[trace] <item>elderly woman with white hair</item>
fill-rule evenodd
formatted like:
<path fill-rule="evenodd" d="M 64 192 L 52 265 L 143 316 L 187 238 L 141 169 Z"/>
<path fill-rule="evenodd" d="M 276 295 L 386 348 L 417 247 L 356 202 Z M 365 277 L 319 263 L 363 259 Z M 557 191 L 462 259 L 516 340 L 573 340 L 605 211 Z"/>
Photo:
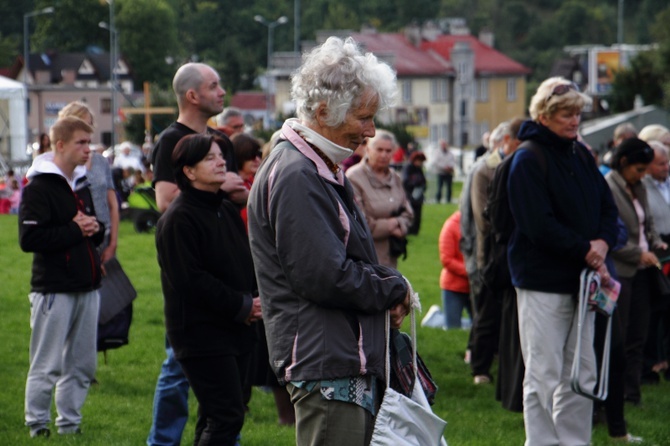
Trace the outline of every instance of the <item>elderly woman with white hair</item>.
<path fill-rule="evenodd" d="M 385 348 L 385 311 L 391 309 L 392 325 L 399 327 L 409 308 L 408 285 L 399 272 L 379 264 L 371 234 L 364 217 L 356 205 L 352 187 L 337 164 L 350 155 L 365 139 L 375 135 L 374 117 L 378 110 L 391 104 L 395 94 L 396 82 L 392 69 L 370 53 L 363 54 L 352 39 L 331 38 L 303 56 L 303 65 L 292 75 L 292 95 L 297 105 L 297 119 L 287 119 L 282 128 L 281 139 L 262 164 L 252 186 L 248 207 L 250 240 L 262 303 L 271 365 L 280 382 L 286 385 L 296 412 L 296 441 L 298 445 L 338 444 L 363 446 L 369 443 L 383 387 Z"/>
<path fill-rule="evenodd" d="M 534 150 L 520 149 L 511 162 L 508 184 L 509 204 L 516 226 L 511 235 L 508 247 L 508 264 L 517 295 L 521 347 L 526 370 L 523 383 L 524 415 L 527 445 L 548 444 L 589 445 L 591 436 L 592 401 L 571 391 L 570 374 L 578 336 L 582 337 L 580 384 L 582 389 L 593 389 L 596 383 L 596 362 L 593 347 L 594 320 L 592 312 L 583 325 L 577 323 L 576 296 L 580 286 L 580 272 L 587 267 L 599 272 L 603 280 L 610 280 L 605 260 L 609 250 L 617 241 L 617 209 L 608 186 L 596 166 L 594 159 L 577 138 L 582 109 L 591 100 L 572 83 L 560 77 L 552 77 L 541 83 L 531 101 L 530 110 L 531 120 L 522 125 L 518 137 Z"/>
<path fill-rule="evenodd" d="M 406 195 L 400 175 L 390 167 L 392 156 L 397 146 L 396 139 L 391 132 L 384 130 L 377 130 L 376 134 L 367 143 L 365 156 L 362 161 L 349 169 L 346 175 L 354 187 L 355 199 L 365 216 L 373 237 L 379 263 L 396 269 L 398 257 L 402 254 L 393 248 L 398 245 L 397 241 L 406 240 L 406 236 L 413 221 L 414 215 L 412 207 Z M 391 242 L 395 239 L 396 243 Z"/>
<path fill-rule="evenodd" d="M 665 146 L 670 148 L 670 129 L 662 125 L 658 124 L 651 124 L 642 128 L 642 129 L 638 135 L 638 138 L 648 143 L 652 141 L 658 141 L 664 144 Z"/>

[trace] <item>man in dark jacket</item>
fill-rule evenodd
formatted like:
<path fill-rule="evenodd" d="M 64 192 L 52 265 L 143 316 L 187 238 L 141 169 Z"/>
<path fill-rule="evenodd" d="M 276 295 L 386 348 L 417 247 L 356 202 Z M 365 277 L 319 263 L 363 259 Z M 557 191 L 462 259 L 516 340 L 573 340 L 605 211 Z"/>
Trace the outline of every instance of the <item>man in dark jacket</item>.
<path fill-rule="evenodd" d="M 78 118 L 69 117 L 58 120 L 50 130 L 54 150 L 36 158 L 27 176 L 31 180 L 24 190 L 19 213 L 19 232 L 21 249 L 34 253 L 30 293 L 31 317 L 30 367 L 26 384 L 25 419 L 31 436 L 49 436 L 50 411 L 53 388 L 56 387 L 57 426 L 59 434 L 80 433 L 81 410 L 96 368 L 96 336 L 99 302 L 98 290 L 101 274 L 100 260 L 95 246 L 101 244 L 104 234 L 104 226 L 96 220 L 83 166 L 90 156 L 90 136 L 94 129 Z"/>

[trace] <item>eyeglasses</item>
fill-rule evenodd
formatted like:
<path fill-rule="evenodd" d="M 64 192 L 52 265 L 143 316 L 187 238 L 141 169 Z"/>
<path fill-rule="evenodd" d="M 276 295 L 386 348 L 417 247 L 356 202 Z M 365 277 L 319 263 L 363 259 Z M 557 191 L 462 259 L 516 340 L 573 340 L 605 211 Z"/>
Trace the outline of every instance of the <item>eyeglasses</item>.
<path fill-rule="evenodd" d="M 554 96 L 561 96 L 567 93 L 572 90 L 579 92 L 579 87 L 574 83 L 572 82 L 567 84 L 559 84 L 554 87 L 551 92 L 549 96 L 547 97 L 546 102 L 548 102 Z"/>

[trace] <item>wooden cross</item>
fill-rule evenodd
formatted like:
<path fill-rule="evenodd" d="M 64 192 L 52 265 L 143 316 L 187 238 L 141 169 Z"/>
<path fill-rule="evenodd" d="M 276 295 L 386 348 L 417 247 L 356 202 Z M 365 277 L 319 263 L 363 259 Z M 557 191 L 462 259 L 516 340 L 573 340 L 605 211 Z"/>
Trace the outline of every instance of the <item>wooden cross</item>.
<path fill-rule="evenodd" d="M 151 135 L 151 115 L 156 114 L 175 114 L 177 109 L 174 107 L 151 107 L 150 102 L 150 95 L 149 82 L 144 82 L 144 93 L 145 107 L 135 108 L 124 107 L 119 110 L 125 115 L 144 114 L 145 118 L 145 135 Z"/>

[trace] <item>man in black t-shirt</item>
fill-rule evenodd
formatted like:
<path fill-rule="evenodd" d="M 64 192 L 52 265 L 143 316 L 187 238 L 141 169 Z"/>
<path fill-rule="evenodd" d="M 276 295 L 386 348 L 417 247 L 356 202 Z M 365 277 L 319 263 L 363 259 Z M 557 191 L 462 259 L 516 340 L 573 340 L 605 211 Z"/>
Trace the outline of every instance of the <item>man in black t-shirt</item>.
<path fill-rule="evenodd" d="M 222 112 L 225 91 L 220 84 L 220 78 L 214 69 L 203 63 L 188 63 L 179 68 L 173 79 L 173 88 L 177 97 L 179 112 L 178 119 L 162 133 L 153 152 L 152 162 L 154 171 L 153 185 L 156 192 L 156 199 L 159 210 L 163 213 L 179 193 L 174 176 L 171 157 L 177 142 L 185 135 L 196 133 L 215 133 L 226 142 L 222 147 L 227 167 L 226 180 L 221 188 L 227 193 L 230 200 L 243 206 L 246 202 L 248 191 L 237 173 L 237 168 L 232 144 L 224 134 L 207 126 L 208 119 Z M 147 445 L 180 444 L 183 430 L 188 418 L 188 382 L 170 347 L 166 341 L 167 358 L 162 365 L 155 392 L 152 427 L 147 441 Z"/>
<path fill-rule="evenodd" d="M 208 120 L 222 111 L 225 92 L 220 85 L 220 79 L 215 70 L 207 65 L 199 63 L 188 63 L 180 68 L 175 75 L 173 82 L 173 88 L 177 97 L 179 109 L 179 116 L 176 122 L 166 129 L 161 135 L 154 149 L 152 162 L 154 173 L 153 185 L 156 191 L 157 204 L 160 211 L 164 212 L 179 192 L 174 179 L 171 158 L 174 147 L 183 136 L 195 133 L 215 133 L 227 142 L 222 148 L 226 160 L 228 173 L 222 189 L 228 193 L 230 200 L 239 204 L 245 204 L 248 192 L 238 174 L 232 145 L 225 134 L 207 126 Z"/>

